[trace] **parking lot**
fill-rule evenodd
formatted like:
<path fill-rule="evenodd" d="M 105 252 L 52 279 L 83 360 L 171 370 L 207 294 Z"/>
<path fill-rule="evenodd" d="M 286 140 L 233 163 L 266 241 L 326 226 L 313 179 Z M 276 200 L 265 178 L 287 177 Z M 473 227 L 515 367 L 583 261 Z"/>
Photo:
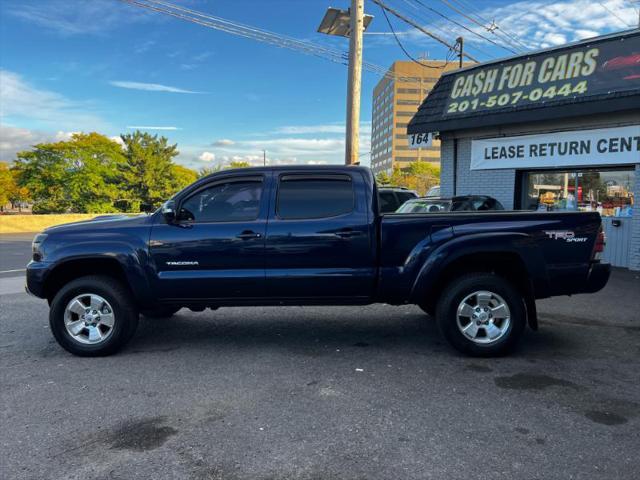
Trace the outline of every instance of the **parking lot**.
<path fill-rule="evenodd" d="M 199 313 L 182 310 L 171 320 L 142 320 L 137 335 L 122 353 L 108 358 L 83 359 L 71 356 L 55 344 L 47 325 L 47 303 L 21 293 L 22 278 L 15 272 L 0 277 L 0 441 L 2 478 L 67 479 L 146 478 L 247 479 L 340 479 L 546 478 L 625 479 L 638 478 L 640 434 L 640 276 L 618 269 L 605 289 L 597 294 L 539 301 L 541 330 L 528 333 L 514 356 L 497 359 L 472 359 L 455 354 L 441 339 L 432 320 L 415 307 L 229 308 Z M 26 243 L 15 245 L 16 258 Z"/>

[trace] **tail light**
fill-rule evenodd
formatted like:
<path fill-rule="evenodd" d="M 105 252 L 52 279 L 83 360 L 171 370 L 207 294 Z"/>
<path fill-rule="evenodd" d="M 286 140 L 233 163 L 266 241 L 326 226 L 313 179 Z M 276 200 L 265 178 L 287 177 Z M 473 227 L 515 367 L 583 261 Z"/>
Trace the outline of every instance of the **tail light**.
<path fill-rule="evenodd" d="M 606 242 L 606 237 L 603 228 L 602 223 L 599 228 L 593 250 L 593 254 L 592 256 L 593 260 L 600 260 L 601 255 L 604 249 Z"/>

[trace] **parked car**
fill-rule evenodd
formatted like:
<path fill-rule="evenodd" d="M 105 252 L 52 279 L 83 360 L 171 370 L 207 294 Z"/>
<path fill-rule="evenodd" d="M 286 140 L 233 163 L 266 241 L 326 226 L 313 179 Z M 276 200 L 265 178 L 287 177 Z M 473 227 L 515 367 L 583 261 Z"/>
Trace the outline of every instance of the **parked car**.
<path fill-rule="evenodd" d="M 379 205 L 380 213 L 390 213 L 395 211 L 408 200 L 419 197 L 417 193 L 404 187 L 382 186 L 378 188 Z"/>
<path fill-rule="evenodd" d="M 499 210 L 504 210 L 504 208 L 498 200 L 488 196 L 458 196 L 450 198 L 418 198 L 409 200 L 397 209 L 396 213 L 433 213 L 455 211 L 476 211 Z"/>
<path fill-rule="evenodd" d="M 378 191 L 371 171 L 363 167 L 331 166 L 279 166 L 222 171 L 202 178 L 178 193 L 153 214 L 124 218 L 106 218 L 52 227 L 33 238 L 33 260 L 27 265 L 27 291 L 50 302 L 49 325 L 59 345 L 79 356 L 109 355 L 125 345 L 135 332 L 140 313 L 148 317 L 168 317 L 183 307 L 196 311 L 227 306 L 288 305 L 361 305 L 381 302 L 396 305 L 415 304 L 435 316 L 442 334 L 454 347 L 469 354 L 486 356 L 506 353 L 514 347 L 527 324 L 537 330 L 535 299 L 599 291 L 607 282 L 611 268 L 597 259 L 605 244 L 598 212 L 564 212 L 460 211 L 439 215 L 380 215 Z"/>
<path fill-rule="evenodd" d="M 440 185 L 438 185 L 431 187 L 427 192 L 425 196 L 425 197 L 429 198 L 434 197 L 440 197 Z"/>

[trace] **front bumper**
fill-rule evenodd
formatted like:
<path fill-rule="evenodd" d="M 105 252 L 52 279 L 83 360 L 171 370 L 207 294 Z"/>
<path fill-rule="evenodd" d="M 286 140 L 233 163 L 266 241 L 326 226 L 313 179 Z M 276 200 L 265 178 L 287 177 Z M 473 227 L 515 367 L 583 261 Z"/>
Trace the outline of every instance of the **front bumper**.
<path fill-rule="evenodd" d="M 46 298 L 44 288 L 46 276 L 50 269 L 50 265 L 44 262 L 39 262 L 31 261 L 26 268 L 26 280 L 25 291 L 31 295 L 41 298 Z"/>

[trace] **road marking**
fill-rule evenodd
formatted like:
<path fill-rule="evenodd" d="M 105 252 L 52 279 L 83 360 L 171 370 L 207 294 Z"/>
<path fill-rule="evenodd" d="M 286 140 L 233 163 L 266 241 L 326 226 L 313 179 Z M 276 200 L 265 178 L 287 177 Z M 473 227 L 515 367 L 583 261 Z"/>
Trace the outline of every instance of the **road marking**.
<path fill-rule="evenodd" d="M 14 269 L 12 270 L 6 270 L 0 271 L 0 274 L 5 273 L 10 273 L 23 272 L 27 270 L 25 269 Z"/>

